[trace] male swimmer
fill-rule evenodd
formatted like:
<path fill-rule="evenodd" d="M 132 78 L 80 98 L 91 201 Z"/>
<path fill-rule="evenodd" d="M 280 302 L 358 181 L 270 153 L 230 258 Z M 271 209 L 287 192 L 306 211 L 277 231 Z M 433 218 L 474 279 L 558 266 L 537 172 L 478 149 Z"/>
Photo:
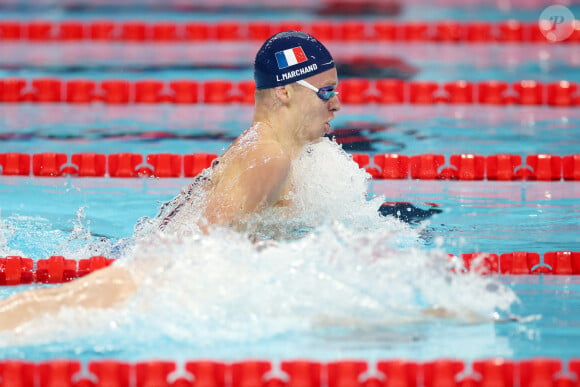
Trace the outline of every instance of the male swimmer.
<path fill-rule="evenodd" d="M 193 206 L 202 215 L 198 226 L 205 232 L 214 225 L 243 229 L 244 221 L 249 216 L 267 209 L 287 205 L 287 193 L 291 190 L 289 177 L 291 166 L 306 145 L 319 141 L 323 135 L 330 132 L 330 122 L 341 106 L 336 91 L 338 80 L 334 61 L 328 50 L 315 38 L 303 32 L 285 31 L 270 37 L 257 52 L 254 65 L 254 77 L 256 84 L 254 117 L 251 127 L 239 136 L 211 168 L 205 171 L 178 197 L 164 206 L 158 220 L 160 229 L 170 233 L 189 220 L 178 215 Z M 58 287 L 30 290 L 16 294 L 0 302 L 0 330 L 12 329 L 40 314 L 55 312 L 66 306 L 107 308 L 126 300 L 137 290 L 138 280 L 123 268 L 114 264 L 109 267 Z"/>
<path fill-rule="evenodd" d="M 203 222 L 228 226 L 240 229 L 247 215 L 260 212 L 267 208 L 285 205 L 285 198 L 290 190 L 289 177 L 291 163 L 299 156 L 305 145 L 318 141 L 330 131 L 330 122 L 341 106 L 335 89 L 338 81 L 334 60 L 326 48 L 312 36 L 302 32 L 287 31 L 276 34 L 266 41 L 257 53 L 254 65 L 254 78 L 256 83 L 255 108 L 252 126 L 238 137 L 206 174 L 195 181 L 184 193 L 168 204 L 161 216 L 163 229 L 176 220 L 178 212 L 185 206 L 195 205 L 197 196 L 191 194 L 201 188 L 205 199 L 200 203 Z"/>

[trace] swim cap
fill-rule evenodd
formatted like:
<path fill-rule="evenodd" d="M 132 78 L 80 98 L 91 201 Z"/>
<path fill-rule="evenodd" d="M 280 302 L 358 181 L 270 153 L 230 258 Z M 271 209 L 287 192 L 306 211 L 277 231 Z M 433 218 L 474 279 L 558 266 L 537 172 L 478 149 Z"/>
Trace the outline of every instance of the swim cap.
<path fill-rule="evenodd" d="M 296 31 L 285 31 L 276 34 L 269 38 L 262 46 L 257 53 L 254 65 L 254 77 L 257 89 L 266 89 L 289 84 L 325 71 L 335 67 L 334 61 L 331 55 L 324 45 L 307 33 Z"/>

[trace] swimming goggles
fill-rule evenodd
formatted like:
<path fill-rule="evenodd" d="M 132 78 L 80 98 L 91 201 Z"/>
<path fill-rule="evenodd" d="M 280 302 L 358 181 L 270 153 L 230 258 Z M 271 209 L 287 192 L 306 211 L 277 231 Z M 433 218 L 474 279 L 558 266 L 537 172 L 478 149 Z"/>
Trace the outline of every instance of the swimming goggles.
<path fill-rule="evenodd" d="M 295 83 L 297 83 L 315 92 L 319 98 L 325 102 L 329 101 L 331 98 L 339 94 L 339 92 L 335 91 L 336 86 L 328 86 L 320 88 L 317 88 L 304 80 L 299 80 Z"/>

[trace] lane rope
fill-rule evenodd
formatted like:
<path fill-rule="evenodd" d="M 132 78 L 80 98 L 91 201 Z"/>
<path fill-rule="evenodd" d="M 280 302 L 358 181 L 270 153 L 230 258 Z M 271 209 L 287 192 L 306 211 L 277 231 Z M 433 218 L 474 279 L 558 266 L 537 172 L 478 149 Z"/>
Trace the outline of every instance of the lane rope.
<path fill-rule="evenodd" d="M 283 360 L 278 363 L 266 360 L 245 360 L 228 363 L 215 360 L 187 360 L 182 363 L 171 360 L 153 360 L 133 362 L 117 360 L 93 360 L 84 364 L 80 360 L 64 359 L 37 362 L 18 360 L 0 361 L 0 375 L 5 385 L 18 386 L 61 386 L 84 387 L 106 385 L 112 387 L 155 386 L 166 387 L 192 387 L 200 385 L 231 387 L 251 386 L 278 387 L 296 386 L 329 387 L 351 386 L 356 387 L 376 387 L 385 385 L 385 380 L 389 380 L 388 385 L 405 386 L 470 386 L 483 385 L 528 387 L 533 385 L 552 386 L 573 386 L 580 377 L 580 359 L 532 358 L 517 360 L 496 358 L 467 361 L 452 359 L 436 359 L 423 362 L 397 359 L 380 359 L 375 362 L 363 360 L 346 360 L 323 362 L 308 360 Z"/>
<path fill-rule="evenodd" d="M 580 154 L 565 155 L 541 154 L 532 154 L 523 156 L 516 154 L 497 154 L 484 156 L 476 154 L 453 154 L 448 156 L 441 154 L 402 155 L 397 153 L 382 153 L 373 155 L 364 153 L 352 153 L 352 159 L 374 179 L 457 180 L 524 181 L 580 181 Z M 218 155 L 210 153 L 182 154 L 164 153 L 143 155 L 138 153 L 116 153 L 112 154 L 92 153 L 75 153 L 70 155 L 65 153 L 49 152 L 33 154 L 14 152 L 0 153 L 0 176 L 70 177 L 117 178 L 169 178 L 194 177 L 209 166 Z"/>
<path fill-rule="evenodd" d="M 449 269 L 455 273 L 471 271 L 484 275 L 498 274 L 505 275 L 536 275 L 540 274 L 557 275 L 580 275 L 580 251 L 556 251 L 546 252 L 542 255 L 536 252 L 527 252 L 519 251 L 499 254 L 479 252 L 475 253 L 463 253 L 458 256 L 449 254 Z M 35 283 L 64 283 L 84 276 L 94 271 L 108 266 L 116 260 L 101 256 L 96 256 L 80 260 L 68 259 L 62 256 L 52 256 L 48 258 L 36 260 L 19 256 L 0 257 L 0 286 L 28 284 Z"/>
<path fill-rule="evenodd" d="M 534 21 L 526 22 L 513 19 L 499 22 L 474 21 L 464 22 L 447 20 L 431 22 L 417 21 L 404 22 L 385 19 L 372 22 L 357 20 L 336 21 L 320 20 L 307 23 L 296 20 L 288 20 L 280 22 L 272 22 L 256 20 L 246 22 L 232 21 L 205 22 L 201 21 L 183 22 L 163 22 L 96 20 L 87 22 L 76 20 L 57 21 L 43 20 L 22 21 L 16 20 L 4 20 L 0 22 L 0 41 L 52 42 L 90 41 L 97 42 L 192 42 L 215 41 L 264 41 L 276 32 L 290 29 L 303 31 L 312 34 L 322 41 L 357 42 L 437 42 L 477 44 L 486 43 L 552 43 L 547 39 L 552 25 Z M 580 25 L 574 22 L 572 35 L 562 42 L 569 44 L 576 44 L 580 42 Z"/>
<path fill-rule="evenodd" d="M 42 78 L 28 79 L 16 78 L 0 78 L 0 103 L 6 104 L 25 103 L 56 103 L 79 104 L 102 103 L 115 105 L 124 104 L 229 104 L 233 103 L 254 104 L 255 81 L 207 80 L 138 80 L 134 81 L 113 79 L 107 80 Z M 397 79 L 380 79 L 349 78 L 339 81 L 338 90 L 341 94 L 341 102 L 347 104 L 403 104 L 424 105 L 447 104 L 477 104 L 503 106 L 510 105 L 569 107 L 580 105 L 580 92 L 578 83 L 563 80 L 545 83 L 535 80 L 523 80 L 512 82 L 490 80 L 474 82 L 463 80 L 441 83 L 433 81 L 405 81 Z"/>

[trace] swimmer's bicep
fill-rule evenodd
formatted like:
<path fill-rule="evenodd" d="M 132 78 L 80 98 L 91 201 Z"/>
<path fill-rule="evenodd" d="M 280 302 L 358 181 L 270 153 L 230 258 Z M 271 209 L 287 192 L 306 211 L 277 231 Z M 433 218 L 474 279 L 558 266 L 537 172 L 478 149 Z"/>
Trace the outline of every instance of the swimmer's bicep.
<path fill-rule="evenodd" d="M 290 160 L 284 156 L 274 156 L 245 170 L 240 179 L 241 197 L 245 203 L 243 205 L 245 212 L 253 212 L 269 206 L 278 201 L 280 195 L 288 179 L 290 168 Z"/>
<path fill-rule="evenodd" d="M 237 168 L 238 172 L 233 175 L 223 176 L 216 185 L 207 199 L 203 215 L 210 224 L 234 225 L 246 214 L 259 211 L 275 203 L 280 195 L 288 177 L 290 169 L 290 159 L 276 149 L 266 149 L 262 148 L 259 153 L 241 160 Z"/>

